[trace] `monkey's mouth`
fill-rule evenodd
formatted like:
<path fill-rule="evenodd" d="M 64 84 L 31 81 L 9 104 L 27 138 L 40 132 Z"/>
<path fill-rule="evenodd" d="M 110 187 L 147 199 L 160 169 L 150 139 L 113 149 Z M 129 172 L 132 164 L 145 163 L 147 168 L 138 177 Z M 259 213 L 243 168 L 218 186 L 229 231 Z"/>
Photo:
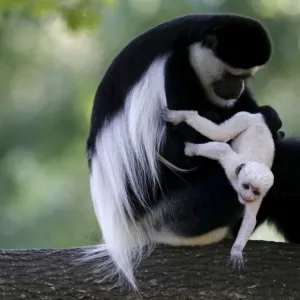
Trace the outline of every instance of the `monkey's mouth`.
<path fill-rule="evenodd" d="M 238 194 L 238 198 L 240 202 L 240 203 L 245 204 L 253 202 L 250 200 L 248 200 L 245 198 L 240 194 Z"/>

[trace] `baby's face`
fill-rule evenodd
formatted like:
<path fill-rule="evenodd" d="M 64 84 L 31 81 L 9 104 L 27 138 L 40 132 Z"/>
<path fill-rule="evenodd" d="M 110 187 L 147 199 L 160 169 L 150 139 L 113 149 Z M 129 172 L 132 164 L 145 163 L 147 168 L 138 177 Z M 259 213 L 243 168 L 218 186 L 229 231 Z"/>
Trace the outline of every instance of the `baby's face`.
<path fill-rule="evenodd" d="M 259 198 L 263 197 L 262 193 L 263 195 L 262 187 L 258 186 L 254 186 L 250 179 L 248 178 L 244 178 L 240 180 L 239 179 L 238 191 L 238 195 L 239 201 L 243 204 L 249 203 L 254 201 L 258 199 Z"/>
<path fill-rule="evenodd" d="M 274 181 L 274 177 L 272 173 L 269 168 L 264 165 L 256 163 L 250 162 L 244 165 L 240 170 L 238 174 L 238 186 L 237 191 L 239 200 L 242 204 L 246 204 L 255 201 L 264 197 L 267 193 L 272 185 Z"/>

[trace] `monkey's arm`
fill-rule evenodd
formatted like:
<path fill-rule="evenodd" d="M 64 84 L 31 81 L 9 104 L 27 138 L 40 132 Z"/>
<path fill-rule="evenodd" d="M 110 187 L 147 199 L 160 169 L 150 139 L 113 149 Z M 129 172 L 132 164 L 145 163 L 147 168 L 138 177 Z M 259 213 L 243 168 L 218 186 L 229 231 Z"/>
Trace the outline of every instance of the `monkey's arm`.
<path fill-rule="evenodd" d="M 247 112 L 239 112 L 229 119 L 222 123 L 218 125 L 203 117 L 198 114 L 197 111 L 179 111 L 164 109 L 163 112 L 163 117 L 166 121 L 170 122 L 175 125 L 185 121 L 186 123 L 201 134 L 207 137 L 212 140 L 223 142 L 226 142 L 234 138 L 243 131 L 253 124 L 257 122 L 259 115 L 253 115 Z"/>
<path fill-rule="evenodd" d="M 243 220 L 236 239 L 231 249 L 229 263 L 233 265 L 234 269 L 236 266 L 240 269 L 243 265 L 243 256 L 242 252 L 252 233 L 255 228 L 257 222 L 256 219 L 257 214 L 260 207 L 263 199 L 259 198 L 253 202 L 245 204 L 245 210 Z"/>

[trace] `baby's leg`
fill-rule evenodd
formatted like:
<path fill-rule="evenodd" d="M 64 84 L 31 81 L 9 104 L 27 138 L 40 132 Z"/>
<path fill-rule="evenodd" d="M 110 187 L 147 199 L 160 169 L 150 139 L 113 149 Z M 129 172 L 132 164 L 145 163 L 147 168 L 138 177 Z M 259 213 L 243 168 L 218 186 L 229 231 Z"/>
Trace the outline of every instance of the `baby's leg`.
<path fill-rule="evenodd" d="M 239 270 L 243 265 L 243 255 L 242 253 L 244 248 L 255 228 L 256 224 L 256 217 L 259 209 L 262 202 L 263 198 L 261 197 L 252 202 L 245 205 L 245 210 L 243 220 L 236 239 L 230 253 L 230 257 L 229 262 L 234 268 L 238 267 Z"/>
<path fill-rule="evenodd" d="M 220 161 L 226 157 L 231 157 L 229 156 L 237 155 L 236 154 L 228 144 L 220 142 L 211 142 L 200 144 L 196 144 L 187 142 L 186 144 L 185 142 L 185 154 L 188 156 L 203 156 L 211 159 L 218 160 Z"/>
<path fill-rule="evenodd" d="M 225 172 L 228 179 L 235 190 L 238 191 L 237 180 L 236 176 L 235 171 L 239 164 L 243 163 L 244 161 L 243 157 L 234 151 L 232 149 L 227 143 L 217 142 L 207 142 L 209 143 L 197 144 L 189 143 L 185 143 L 185 154 L 188 156 L 201 156 L 216 160 L 221 164 Z"/>

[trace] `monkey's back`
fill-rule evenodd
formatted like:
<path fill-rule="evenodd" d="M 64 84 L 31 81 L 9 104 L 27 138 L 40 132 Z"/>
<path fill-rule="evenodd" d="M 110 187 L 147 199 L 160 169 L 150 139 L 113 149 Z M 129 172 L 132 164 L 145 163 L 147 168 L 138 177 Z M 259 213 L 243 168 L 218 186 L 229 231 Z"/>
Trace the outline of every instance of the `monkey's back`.
<path fill-rule="evenodd" d="M 258 120 L 258 122 L 252 125 L 240 134 L 231 142 L 231 146 L 233 150 L 240 154 L 243 154 L 247 160 L 251 161 L 255 161 L 266 165 L 271 168 L 273 163 L 275 148 L 274 141 L 271 133 L 269 129 L 266 124 L 262 120 Z"/>

